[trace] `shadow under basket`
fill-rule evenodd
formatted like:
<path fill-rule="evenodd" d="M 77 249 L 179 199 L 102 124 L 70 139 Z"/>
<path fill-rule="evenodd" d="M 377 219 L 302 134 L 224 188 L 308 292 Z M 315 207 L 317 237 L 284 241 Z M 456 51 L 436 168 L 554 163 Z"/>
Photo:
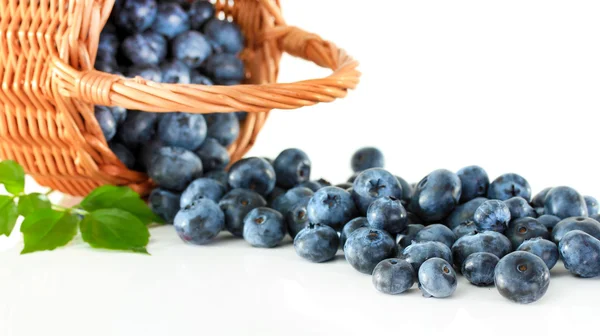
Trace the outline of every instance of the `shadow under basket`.
<path fill-rule="evenodd" d="M 247 111 L 248 115 L 241 127 L 237 141 L 228 148 L 232 162 L 241 159 L 252 146 L 271 109 L 293 109 L 343 97 L 359 83 L 358 63 L 343 50 L 315 35 L 287 25 L 282 16 L 278 0 L 242 0 L 216 1 L 217 14 L 230 18 L 240 26 L 245 36 L 245 48 L 240 56 L 246 65 L 246 78 L 243 85 L 229 86 L 211 86 L 156 83 L 139 78 L 128 78 L 93 70 L 100 34 L 112 11 L 114 0 L 42 0 L 36 1 L 0 0 L 1 25 L 0 30 L 0 77 L 2 81 L 0 98 L 0 159 L 17 161 L 41 185 L 75 196 L 83 196 L 102 184 L 127 185 L 145 197 L 152 189 L 153 184 L 146 174 L 127 169 L 111 151 L 94 116 L 94 105 L 121 106 L 128 109 L 155 112 L 178 112 L 205 113 Z M 291 83 L 276 83 L 279 63 L 283 52 L 334 70 L 328 77 Z"/>

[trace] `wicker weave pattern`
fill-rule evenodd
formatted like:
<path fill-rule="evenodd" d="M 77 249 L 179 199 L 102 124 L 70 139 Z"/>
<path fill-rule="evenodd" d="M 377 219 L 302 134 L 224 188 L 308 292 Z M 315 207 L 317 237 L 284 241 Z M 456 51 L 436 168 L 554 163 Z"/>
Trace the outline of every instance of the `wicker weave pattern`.
<path fill-rule="evenodd" d="M 153 185 L 145 174 L 128 170 L 110 150 L 94 117 L 93 105 L 122 106 L 131 109 L 158 112 L 176 111 L 202 113 L 244 111 L 251 112 L 242 126 L 238 140 L 229 149 L 233 161 L 240 159 L 252 146 L 271 109 L 291 109 L 339 99 L 357 85 L 360 74 L 356 69 L 358 63 L 333 44 L 295 27 L 287 26 L 281 15 L 278 0 L 252 0 L 218 1 L 216 5 L 218 12 L 232 18 L 242 29 L 246 37 L 246 47 L 241 56 L 247 67 L 246 85 L 229 86 L 176 85 L 150 82 L 140 78 L 125 78 L 93 70 L 100 32 L 112 10 L 115 0 L 0 0 L 0 76 L 2 83 L 0 94 L 0 158 L 16 160 L 41 184 L 72 195 L 84 195 L 97 186 L 104 184 L 128 185 L 145 196 Z M 284 51 L 335 71 L 326 78 L 276 85 L 279 61 Z"/>

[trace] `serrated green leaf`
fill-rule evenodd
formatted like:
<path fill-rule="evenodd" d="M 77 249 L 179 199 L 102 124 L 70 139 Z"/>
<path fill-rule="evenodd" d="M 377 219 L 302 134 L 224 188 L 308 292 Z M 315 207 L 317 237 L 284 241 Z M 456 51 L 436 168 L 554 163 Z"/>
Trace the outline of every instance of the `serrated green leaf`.
<path fill-rule="evenodd" d="M 140 253 L 147 253 L 146 246 L 149 241 L 149 230 L 137 217 L 123 210 L 117 209 L 100 209 L 92 212 L 85 216 L 80 226 L 82 238 L 93 247 L 120 250 L 127 250 Z"/>
<path fill-rule="evenodd" d="M 33 193 L 19 197 L 18 206 L 18 213 L 25 217 L 37 210 L 46 209 L 51 209 L 51 204 L 49 200 L 46 195 L 38 193 Z"/>
<path fill-rule="evenodd" d="M 25 174 L 23 169 L 17 162 L 8 160 L 0 162 L 0 184 L 3 184 L 6 190 L 14 195 L 22 193 L 24 190 L 25 178 Z"/>
<path fill-rule="evenodd" d="M 26 217 L 21 226 L 21 231 L 23 235 L 25 245 L 20 254 L 32 253 L 36 251 L 53 250 L 59 247 L 64 246 L 70 242 L 77 233 L 77 225 L 79 221 L 78 216 L 70 213 L 58 211 L 50 209 L 40 209 L 31 213 Z"/>
<path fill-rule="evenodd" d="M 9 236 L 11 233 L 16 223 L 18 217 L 18 213 L 17 206 L 14 201 L 12 197 L 0 195 L 0 235 L 4 235 Z"/>
<path fill-rule="evenodd" d="M 93 211 L 103 209 L 120 209 L 130 213 L 137 217 L 143 224 L 158 223 L 163 223 L 163 219 L 153 213 L 146 203 L 142 200 L 138 194 L 128 187 L 122 187 L 107 185 L 95 189 L 86 197 L 82 201 L 80 205 L 85 211 Z"/>

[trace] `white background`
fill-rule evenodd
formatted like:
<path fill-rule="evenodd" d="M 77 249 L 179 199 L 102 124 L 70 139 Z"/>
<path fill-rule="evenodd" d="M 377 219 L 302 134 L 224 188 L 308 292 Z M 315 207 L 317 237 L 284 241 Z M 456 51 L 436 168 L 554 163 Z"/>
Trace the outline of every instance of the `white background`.
<path fill-rule="evenodd" d="M 331 39 L 361 61 L 362 84 L 344 100 L 294 111 L 274 111 L 250 154 L 270 157 L 287 147 L 302 147 L 312 159 L 314 176 L 341 183 L 350 175 L 349 158 L 356 148 L 370 144 L 384 150 L 388 169 L 414 183 L 438 167 L 454 170 L 476 163 L 487 169 L 491 177 L 512 171 L 527 177 L 535 191 L 551 185 L 571 185 L 585 194 L 600 196 L 597 162 L 597 115 L 599 111 L 600 67 L 600 3 L 593 1 L 427 1 L 282 0 L 287 22 Z M 58 251 L 19 256 L 19 235 L 0 239 L 4 251 L 0 256 L 0 335 L 221 335 L 362 335 L 383 332 L 399 334 L 568 334 L 595 330 L 600 289 L 599 281 L 574 279 L 561 266 L 552 271 L 552 281 L 547 295 L 534 305 L 520 306 L 503 299 L 493 288 L 474 288 L 462 279 L 454 296 L 444 300 L 421 298 L 416 288 L 406 295 L 388 297 L 373 290 L 369 277 L 357 273 L 339 256 L 334 263 L 310 264 L 297 257 L 289 243 L 273 250 L 255 249 L 225 235 L 208 247 L 193 247 L 182 244 L 170 227 L 152 229 L 151 257 L 91 250 L 79 242 Z M 291 81 L 326 75 L 327 71 L 291 58 L 282 59 L 280 81 Z"/>

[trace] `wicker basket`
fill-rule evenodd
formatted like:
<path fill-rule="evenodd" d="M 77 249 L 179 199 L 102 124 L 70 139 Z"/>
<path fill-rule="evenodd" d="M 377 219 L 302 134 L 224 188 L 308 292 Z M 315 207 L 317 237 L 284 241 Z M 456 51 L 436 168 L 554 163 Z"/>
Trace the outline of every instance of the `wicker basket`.
<path fill-rule="evenodd" d="M 246 37 L 246 46 L 241 55 L 247 70 L 245 84 L 234 86 L 209 86 L 154 83 L 140 78 L 126 78 L 93 70 L 100 33 L 110 14 L 115 0 L 0 0 L 0 77 L 3 81 L 0 96 L 0 158 L 16 160 L 40 184 L 71 195 L 82 196 L 102 184 L 128 185 L 144 196 L 154 187 L 145 174 L 127 169 L 110 150 L 93 113 L 93 105 L 120 106 L 130 109 L 157 112 L 173 111 L 203 113 L 247 111 L 249 115 L 241 128 L 238 140 L 228 148 L 232 161 L 238 160 L 251 148 L 271 109 L 293 109 L 340 98 L 357 85 L 360 74 L 356 69 L 358 63 L 333 44 L 295 27 L 288 26 L 282 17 L 278 0 L 220 0 L 216 2 L 217 13 L 232 18 L 242 29 Z M 286 84 L 276 84 L 279 62 L 283 51 L 334 70 L 329 77 Z"/>

